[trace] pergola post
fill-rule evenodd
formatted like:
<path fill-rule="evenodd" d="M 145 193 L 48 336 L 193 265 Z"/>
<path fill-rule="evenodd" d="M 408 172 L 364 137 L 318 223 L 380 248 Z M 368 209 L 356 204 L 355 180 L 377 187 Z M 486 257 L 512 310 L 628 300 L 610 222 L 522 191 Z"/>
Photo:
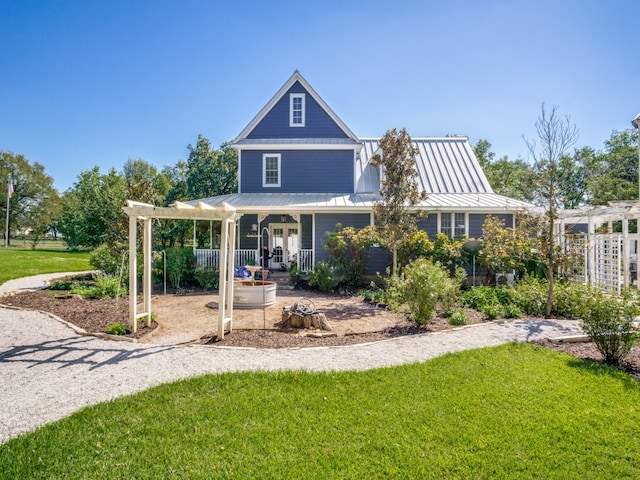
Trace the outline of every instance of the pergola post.
<path fill-rule="evenodd" d="M 137 316 L 137 277 L 136 273 L 137 269 L 137 247 L 137 216 L 129 216 L 129 322 L 131 330 L 134 334 L 137 330 L 137 324 L 136 320 Z"/>
<path fill-rule="evenodd" d="M 144 218 L 143 222 L 143 283 L 144 311 L 146 320 L 145 323 L 147 327 L 151 327 L 151 308 L 152 278 L 151 274 L 152 266 L 152 218 Z"/>

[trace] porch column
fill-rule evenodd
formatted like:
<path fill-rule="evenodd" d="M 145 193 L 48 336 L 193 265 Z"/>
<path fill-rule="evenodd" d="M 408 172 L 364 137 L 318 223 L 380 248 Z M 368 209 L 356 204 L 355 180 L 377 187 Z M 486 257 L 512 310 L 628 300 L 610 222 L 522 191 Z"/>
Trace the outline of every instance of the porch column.
<path fill-rule="evenodd" d="M 137 217 L 131 214 L 129 217 L 129 324 L 132 332 L 137 332 L 137 324 L 136 320 L 137 314 L 137 278 L 136 274 L 137 266 L 136 252 L 137 236 Z"/>

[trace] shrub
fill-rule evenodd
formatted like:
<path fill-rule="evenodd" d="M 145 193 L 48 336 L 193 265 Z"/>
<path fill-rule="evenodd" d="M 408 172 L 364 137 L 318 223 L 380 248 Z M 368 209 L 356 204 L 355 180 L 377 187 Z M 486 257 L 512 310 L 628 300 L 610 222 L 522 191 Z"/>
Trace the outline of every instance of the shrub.
<path fill-rule="evenodd" d="M 107 334 L 116 335 L 124 335 L 128 333 L 129 333 L 129 329 L 127 325 L 124 323 L 120 322 L 116 322 L 111 324 L 107 327 L 106 332 Z"/>
<path fill-rule="evenodd" d="M 429 321 L 434 316 L 438 302 L 449 302 L 456 298 L 459 286 L 456 280 L 450 278 L 449 272 L 438 264 L 425 259 L 418 259 L 408 265 L 405 269 L 405 289 L 403 297 L 409 309 L 411 318 L 419 324 L 423 324 Z"/>
<path fill-rule="evenodd" d="M 449 315 L 448 320 L 449 325 L 457 326 L 467 325 L 467 320 L 466 316 L 463 311 L 459 310 L 455 310 Z"/>
<path fill-rule="evenodd" d="M 511 319 L 515 319 L 520 318 L 524 315 L 523 314 L 521 310 L 517 305 L 511 304 L 506 304 L 508 305 L 503 305 L 503 316 L 506 318 Z"/>
<path fill-rule="evenodd" d="M 80 295 L 84 298 L 96 299 L 105 298 L 115 298 L 128 293 L 128 289 L 124 286 L 120 285 L 118 278 L 108 275 L 98 275 L 94 277 L 95 285 L 91 286 L 85 285 L 80 285 L 77 287 L 72 289 L 71 292 Z"/>
<path fill-rule="evenodd" d="M 391 310 L 400 311 L 405 303 L 405 297 L 406 283 L 404 275 L 397 275 L 399 274 L 390 275 L 390 269 L 387 269 L 387 276 L 385 280 L 385 287 L 382 295 L 384 303 L 386 303 Z"/>
<path fill-rule="evenodd" d="M 337 223 L 333 232 L 326 232 L 327 239 L 325 249 L 332 255 L 333 259 L 343 274 L 343 282 L 348 285 L 353 286 L 358 286 L 362 284 L 362 277 L 370 249 L 376 240 L 374 229 L 370 226 L 358 230 L 350 226 L 343 228 L 340 223 Z"/>
<path fill-rule="evenodd" d="M 622 298 L 606 296 L 602 293 L 584 297 L 579 310 L 582 318 L 582 328 L 595 344 L 597 348 L 603 356 L 605 363 L 616 366 L 621 362 L 639 340 L 638 333 L 634 331 L 632 324 L 633 317 L 638 314 L 637 304 L 629 302 Z"/>
<path fill-rule="evenodd" d="M 535 316 L 540 316 L 544 315 L 546 306 L 548 283 L 544 280 L 538 279 L 530 275 L 525 275 L 518 283 L 515 287 L 503 287 L 506 288 L 513 288 L 513 300 L 525 314 Z"/>
<path fill-rule="evenodd" d="M 166 272 L 169 283 L 173 288 L 179 289 L 182 284 L 192 282 L 197 263 L 192 250 L 183 248 L 171 248 L 166 250 Z"/>
<path fill-rule="evenodd" d="M 500 317 L 504 316 L 505 310 L 504 312 L 504 308 L 501 304 L 497 303 L 495 304 L 491 304 L 483 306 L 480 310 L 485 316 L 489 320 L 494 320 Z"/>
<path fill-rule="evenodd" d="M 384 295 L 384 290 L 377 287 L 373 282 L 370 287 L 366 289 L 362 289 L 357 293 L 361 296 L 363 296 L 365 301 L 377 304 L 385 302 Z"/>
<path fill-rule="evenodd" d="M 127 251 L 115 251 L 106 244 L 102 244 L 92 251 L 90 258 L 90 263 L 92 266 L 108 275 L 118 275 L 121 273 L 121 269 L 125 271 L 128 267 L 128 264 L 125 258 Z"/>
<path fill-rule="evenodd" d="M 496 288 L 488 286 L 478 286 L 466 291 L 462 296 L 462 301 L 464 305 L 477 310 L 481 310 L 484 306 L 496 304 L 499 300 L 496 292 Z"/>
<path fill-rule="evenodd" d="M 214 268 L 197 268 L 194 275 L 195 279 L 200 286 L 207 289 L 211 288 L 216 289 L 219 287 L 219 272 Z"/>
<path fill-rule="evenodd" d="M 313 270 L 309 275 L 309 285 L 317 288 L 322 291 L 333 291 L 340 282 L 340 279 L 336 267 L 325 261 L 318 262 Z"/>

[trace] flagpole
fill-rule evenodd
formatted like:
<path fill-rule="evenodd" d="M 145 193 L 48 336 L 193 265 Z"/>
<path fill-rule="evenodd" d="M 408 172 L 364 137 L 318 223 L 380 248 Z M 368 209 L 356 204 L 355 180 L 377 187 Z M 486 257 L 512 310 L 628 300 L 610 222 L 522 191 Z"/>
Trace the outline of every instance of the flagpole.
<path fill-rule="evenodd" d="M 9 242 L 9 208 L 10 200 L 12 192 L 12 180 L 9 176 L 7 186 L 7 195 L 6 212 L 5 235 L 5 248 L 8 248 Z"/>

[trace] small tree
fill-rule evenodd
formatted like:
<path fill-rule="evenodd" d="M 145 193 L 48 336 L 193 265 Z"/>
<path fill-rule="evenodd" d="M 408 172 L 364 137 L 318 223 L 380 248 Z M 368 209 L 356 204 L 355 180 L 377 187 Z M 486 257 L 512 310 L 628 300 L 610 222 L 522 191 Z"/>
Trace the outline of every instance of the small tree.
<path fill-rule="evenodd" d="M 398 256 L 398 250 L 417 229 L 415 221 L 420 211 L 413 208 L 427 198 L 426 192 L 419 191 L 416 177 L 415 156 L 417 152 L 407 131 L 404 128 L 398 132 L 395 128 L 386 132 L 385 136 L 378 142 L 382 153 L 371 156 L 371 164 L 375 167 L 381 167 L 380 194 L 382 198 L 374 204 L 374 210 L 376 225 L 380 240 L 392 253 L 392 274 L 397 274 Z"/>
<path fill-rule="evenodd" d="M 343 276 L 343 281 L 349 285 L 357 285 L 361 284 L 365 265 L 370 247 L 375 243 L 375 233 L 372 227 L 368 226 L 362 229 L 357 230 L 350 226 L 344 227 L 344 229 L 340 223 L 336 224 L 334 232 L 326 232 L 327 240 L 325 247 L 331 254 L 340 270 Z"/>
<path fill-rule="evenodd" d="M 548 113 L 543 103 L 541 113 L 535 124 L 540 146 L 536 144 L 535 140 L 525 140 L 528 148 L 534 160 L 534 169 L 537 177 L 536 188 L 539 200 L 546 210 L 547 221 L 544 235 L 546 239 L 542 245 L 546 246 L 545 250 L 539 253 L 545 258 L 546 274 L 549 284 L 545 314 L 548 318 L 551 314 L 553 300 L 553 286 L 560 253 L 554 242 L 555 226 L 561 199 L 561 186 L 572 172 L 563 168 L 562 160 L 568 153 L 569 148 L 576 143 L 578 136 L 578 130 L 576 126 L 572 125 L 568 116 L 563 118 L 558 114 L 558 107 L 553 106 Z"/>

